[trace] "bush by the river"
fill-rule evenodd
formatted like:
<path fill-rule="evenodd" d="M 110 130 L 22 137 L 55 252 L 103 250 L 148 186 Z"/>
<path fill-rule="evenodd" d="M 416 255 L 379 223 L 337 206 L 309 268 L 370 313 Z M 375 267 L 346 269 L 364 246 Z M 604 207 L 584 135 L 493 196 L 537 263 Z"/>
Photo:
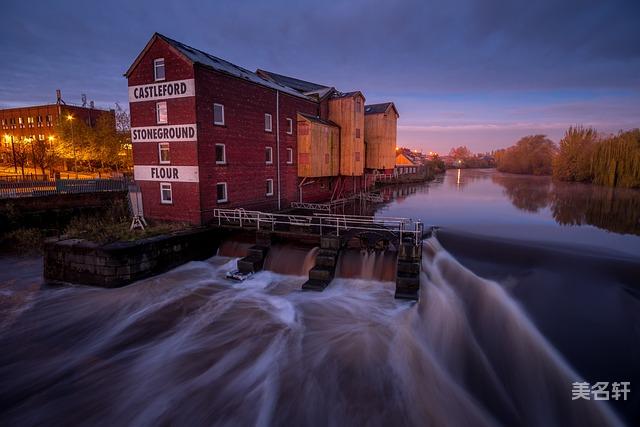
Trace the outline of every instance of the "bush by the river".
<path fill-rule="evenodd" d="M 565 181 L 587 182 L 614 187 L 640 188 L 640 129 L 621 132 L 616 135 L 605 137 L 599 135 L 597 131 L 591 128 L 571 127 L 566 132 L 559 145 L 559 150 L 553 164 L 553 172 L 554 178 Z"/>
<path fill-rule="evenodd" d="M 503 150 L 498 150 L 495 154 L 496 164 L 499 171 L 519 174 L 542 175 L 550 175 L 552 172 L 552 162 L 557 149 L 556 145 L 544 135 L 530 135 L 522 138 L 513 146 Z"/>
<path fill-rule="evenodd" d="M 503 172 L 536 175 L 551 175 L 558 180 L 590 183 L 615 187 L 640 188 L 640 129 L 622 131 L 616 135 L 604 136 L 592 128 L 570 127 L 565 133 L 558 146 L 543 135 L 533 135 L 524 137 L 513 146 L 496 152 L 495 156 L 498 170 Z"/>

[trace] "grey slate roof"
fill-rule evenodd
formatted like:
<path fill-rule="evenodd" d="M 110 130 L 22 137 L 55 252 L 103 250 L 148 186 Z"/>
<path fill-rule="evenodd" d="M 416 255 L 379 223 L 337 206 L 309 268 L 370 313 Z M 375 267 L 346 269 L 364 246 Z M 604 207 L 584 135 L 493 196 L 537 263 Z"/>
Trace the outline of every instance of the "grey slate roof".
<path fill-rule="evenodd" d="M 322 85 L 316 83 L 310 82 L 264 70 L 259 69 L 255 72 L 258 74 L 265 74 L 268 78 L 281 85 L 286 86 L 302 93 L 309 92 L 313 92 L 330 87 Z"/>
<path fill-rule="evenodd" d="M 304 113 L 297 113 L 309 120 L 318 123 L 338 128 L 340 127 L 336 123 L 329 120 L 322 119 L 319 117 L 312 115 Z"/>
<path fill-rule="evenodd" d="M 393 102 L 389 102 L 385 103 L 373 104 L 365 105 L 365 115 L 370 114 L 378 114 L 386 112 L 390 105 L 391 106 L 392 106 L 398 115 L 400 115 L 399 114 Z"/>
<path fill-rule="evenodd" d="M 227 61 L 185 44 L 169 38 L 156 32 L 156 35 L 164 40 L 193 62 L 209 67 L 217 71 L 237 77 L 267 87 L 305 99 L 314 100 L 296 90 L 278 83 L 261 77 L 255 73 Z"/>

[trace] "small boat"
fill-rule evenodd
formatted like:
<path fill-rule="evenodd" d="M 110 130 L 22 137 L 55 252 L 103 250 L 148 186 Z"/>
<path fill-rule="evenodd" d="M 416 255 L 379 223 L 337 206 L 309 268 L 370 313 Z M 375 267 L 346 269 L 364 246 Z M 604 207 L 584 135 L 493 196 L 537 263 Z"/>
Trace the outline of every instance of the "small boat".
<path fill-rule="evenodd" d="M 251 277 L 253 274 L 252 272 L 246 273 L 241 272 L 238 270 L 234 270 L 227 272 L 226 277 L 226 278 L 237 281 L 243 281 Z"/>

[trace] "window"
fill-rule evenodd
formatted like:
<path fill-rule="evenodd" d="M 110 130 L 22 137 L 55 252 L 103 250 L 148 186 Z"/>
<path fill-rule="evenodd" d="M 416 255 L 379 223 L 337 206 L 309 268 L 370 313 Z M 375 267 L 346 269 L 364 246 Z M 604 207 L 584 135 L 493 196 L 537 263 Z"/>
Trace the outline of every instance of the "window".
<path fill-rule="evenodd" d="M 42 117 L 43 116 L 39 115 L 37 117 L 37 125 L 38 127 L 42 127 Z"/>
<path fill-rule="evenodd" d="M 168 122 L 167 113 L 167 103 L 165 102 L 160 102 L 156 103 L 156 111 L 157 123 L 160 124 L 165 124 Z"/>
<path fill-rule="evenodd" d="M 265 131 L 270 132 L 272 132 L 272 115 L 268 113 L 265 113 Z"/>
<path fill-rule="evenodd" d="M 46 118 L 47 126 L 52 126 L 52 115 L 47 115 Z"/>
<path fill-rule="evenodd" d="M 161 201 L 162 204 L 172 204 L 172 191 L 171 184 L 169 183 L 161 183 L 160 185 Z"/>
<path fill-rule="evenodd" d="M 159 58 L 154 60 L 154 80 L 157 81 L 161 81 L 165 80 L 165 63 L 164 58 Z"/>
<path fill-rule="evenodd" d="M 29 126 L 30 127 L 34 127 L 34 118 L 32 115 L 31 117 L 27 117 L 27 122 Z"/>
<path fill-rule="evenodd" d="M 224 125 L 224 106 L 221 104 L 214 103 L 213 106 L 214 125 Z"/>
<path fill-rule="evenodd" d="M 220 203 L 227 202 L 227 183 L 217 183 L 216 185 L 217 197 L 217 202 Z"/>
<path fill-rule="evenodd" d="M 360 99 L 356 99 L 355 105 L 355 109 L 356 113 L 360 113 L 361 111 L 361 101 Z"/>
<path fill-rule="evenodd" d="M 356 138 L 360 138 L 360 129 L 358 128 L 356 128 Z"/>
<path fill-rule="evenodd" d="M 162 164 L 169 164 L 170 162 L 170 144 L 168 143 L 159 143 L 158 147 L 159 151 L 159 163 Z"/>
<path fill-rule="evenodd" d="M 273 179 L 267 179 L 266 182 L 266 196 L 272 196 L 273 194 Z"/>
<path fill-rule="evenodd" d="M 287 123 L 287 134 L 293 134 L 293 120 L 290 118 L 288 118 L 286 119 Z"/>
<path fill-rule="evenodd" d="M 39 134 L 38 136 L 38 140 L 43 141 L 45 140 L 45 135 L 43 134 Z"/>
<path fill-rule="evenodd" d="M 355 152 L 355 161 L 358 162 L 360 161 L 360 152 Z"/>
<path fill-rule="evenodd" d="M 226 164 L 226 154 L 225 145 L 223 144 L 216 144 L 215 150 L 216 160 L 216 164 Z"/>
<path fill-rule="evenodd" d="M 273 158 L 272 147 L 266 147 L 265 150 L 265 158 L 266 164 L 273 164 Z"/>
<path fill-rule="evenodd" d="M 293 149 L 291 148 L 287 148 L 287 164 L 293 164 Z"/>

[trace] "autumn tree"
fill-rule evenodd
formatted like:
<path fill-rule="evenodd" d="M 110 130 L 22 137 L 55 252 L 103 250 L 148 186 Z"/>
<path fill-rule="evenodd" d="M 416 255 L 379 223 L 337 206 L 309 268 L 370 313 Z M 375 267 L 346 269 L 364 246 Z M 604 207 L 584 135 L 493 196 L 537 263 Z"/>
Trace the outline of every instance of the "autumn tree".
<path fill-rule="evenodd" d="M 531 135 L 522 138 L 513 146 L 501 152 L 496 152 L 496 159 L 498 171 L 522 174 L 543 175 L 551 175 L 552 171 L 552 162 L 557 150 L 556 145 L 544 135 Z"/>
<path fill-rule="evenodd" d="M 473 155 L 472 154 L 468 147 L 464 146 L 458 146 L 460 147 L 455 147 L 450 150 L 449 156 L 453 158 L 457 161 L 458 160 L 464 161 L 471 157 Z"/>

